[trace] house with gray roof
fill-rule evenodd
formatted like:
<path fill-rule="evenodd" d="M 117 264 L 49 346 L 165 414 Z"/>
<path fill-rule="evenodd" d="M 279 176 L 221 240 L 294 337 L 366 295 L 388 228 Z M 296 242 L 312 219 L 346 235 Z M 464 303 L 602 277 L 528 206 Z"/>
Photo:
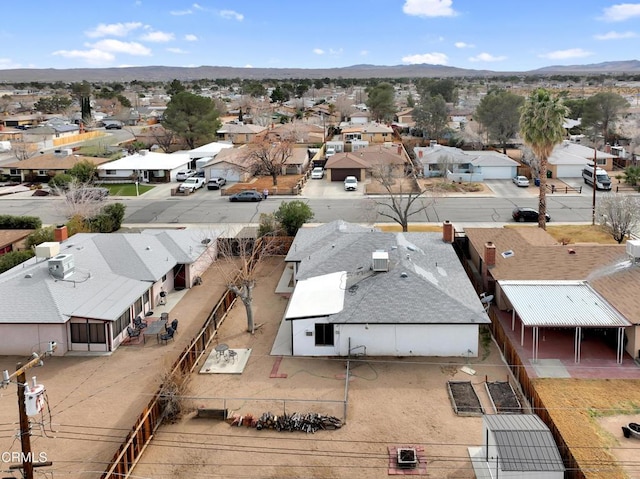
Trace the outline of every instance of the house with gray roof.
<path fill-rule="evenodd" d="M 476 477 L 480 479 L 498 478 L 505 479 L 564 479 L 566 469 L 552 434 L 549 429 L 536 414 L 506 414 L 502 415 L 483 415 L 483 447 L 470 447 L 469 452 Z"/>
<path fill-rule="evenodd" d="M 42 342 L 57 341 L 58 347 L 56 354 L 64 354 L 69 351 L 90 352 L 113 352 L 127 337 L 127 326 L 132 325 L 133 319 L 150 311 L 160 302 L 161 293 L 192 286 L 215 258 L 215 238 L 204 238 L 202 232 L 195 230 L 152 230 L 141 233 L 112 234 L 82 233 L 66 239 L 66 226 L 56 228 L 57 238 L 62 241 L 44 243 L 36 247 L 36 256 L 0 275 L 0 294 L 3 298 L 3 306 L 0 310 L 0 353 L 7 355 L 27 355 L 42 350 Z"/>
<path fill-rule="evenodd" d="M 285 321 L 290 323 L 291 351 L 293 355 L 314 356 L 341 356 L 360 355 L 383 356 L 453 356 L 474 357 L 478 355 L 480 325 L 489 324 L 489 319 L 450 242 L 445 242 L 441 233 L 399 233 L 385 232 L 340 221 L 335 221 L 324 225 L 299 229 L 285 260 L 292 265 L 295 284 L 285 315 Z"/>
<path fill-rule="evenodd" d="M 483 181 L 487 179 L 508 179 L 516 176 L 519 163 L 502 153 L 495 151 L 467 151 L 454 147 L 449 147 L 436 144 L 426 147 L 415 147 L 414 151 L 417 162 L 422 165 L 422 174 L 426 177 L 445 177 L 453 181 Z"/>

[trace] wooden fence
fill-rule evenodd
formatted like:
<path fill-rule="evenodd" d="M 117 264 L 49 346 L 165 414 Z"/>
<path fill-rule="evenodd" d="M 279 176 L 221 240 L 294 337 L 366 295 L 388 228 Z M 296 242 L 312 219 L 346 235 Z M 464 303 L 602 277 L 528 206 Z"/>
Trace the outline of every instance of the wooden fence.
<path fill-rule="evenodd" d="M 164 419 L 164 413 L 162 405 L 162 397 L 163 385 L 161 385 L 149 403 L 145 408 L 135 423 L 131 431 L 112 459 L 107 470 L 102 474 L 101 479 L 127 479 Z M 231 291 L 226 291 L 210 313 L 198 334 L 182 352 L 172 367 L 169 376 L 179 373 L 188 374 L 193 371 L 215 337 L 218 329 L 224 321 L 237 299 L 236 294 Z M 260 257 L 266 250 L 263 246 L 263 239 L 257 239 L 248 262 L 249 270 L 253 269 L 257 264 Z"/>
<path fill-rule="evenodd" d="M 567 470 L 565 476 L 566 479 L 585 479 L 585 476 L 581 470 L 570 449 L 567 445 L 557 427 L 556 427 L 527 372 L 526 369 L 506 333 L 498 317 L 494 305 L 489 311 L 489 316 L 491 320 L 491 330 L 496 342 L 501 350 L 505 362 L 511 370 L 514 377 L 520 385 L 522 393 L 529 402 L 534 413 L 538 415 L 549 428 L 559 449 L 561 455 Z"/>

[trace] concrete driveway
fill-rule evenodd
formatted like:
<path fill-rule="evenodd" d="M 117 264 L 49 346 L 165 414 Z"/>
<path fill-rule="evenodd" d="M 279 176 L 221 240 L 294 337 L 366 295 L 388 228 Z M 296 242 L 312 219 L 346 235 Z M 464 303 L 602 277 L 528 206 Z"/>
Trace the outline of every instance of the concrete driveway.
<path fill-rule="evenodd" d="M 306 184 L 302 192 L 302 196 L 309 198 L 361 198 L 364 194 L 364 182 L 359 182 L 357 191 L 344 191 L 344 182 L 340 181 L 331 182 L 326 177 L 322 179 L 310 179 Z"/>

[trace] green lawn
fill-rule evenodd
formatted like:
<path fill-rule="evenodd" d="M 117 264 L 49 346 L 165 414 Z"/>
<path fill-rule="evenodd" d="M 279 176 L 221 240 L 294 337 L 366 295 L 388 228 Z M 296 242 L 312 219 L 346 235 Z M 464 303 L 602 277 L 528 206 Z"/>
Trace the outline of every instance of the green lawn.
<path fill-rule="evenodd" d="M 104 184 L 99 186 L 107 188 L 110 196 L 136 196 L 136 184 Z M 154 186 L 139 184 L 138 188 L 139 196 L 150 190 L 154 188 Z"/>

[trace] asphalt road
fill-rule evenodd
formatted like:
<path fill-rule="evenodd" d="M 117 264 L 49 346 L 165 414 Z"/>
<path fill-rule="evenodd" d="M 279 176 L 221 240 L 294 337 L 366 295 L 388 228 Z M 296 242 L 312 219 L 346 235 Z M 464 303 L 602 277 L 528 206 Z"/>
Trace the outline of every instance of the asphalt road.
<path fill-rule="evenodd" d="M 315 214 L 314 222 L 324 223 L 337 219 L 360 223 L 387 222 L 391 221 L 377 214 L 379 207 L 374 199 L 358 196 L 339 198 L 271 197 L 265 201 L 254 203 L 232 203 L 215 191 L 200 190 L 190 197 L 128 198 L 112 198 L 108 201 L 120 201 L 127 206 L 124 224 L 224 224 L 259 223 L 260 213 L 270 213 L 276 210 L 283 200 L 301 199 L 307 202 Z M 425 198 L 428 209 L 410 218 L 412 222 L 426 222 L 439 223 L 445 220 L 461 223 L 511 223 L 511 212 L 515 206 L 537 207 L 537 198 L 531 194 L 529 197 L 455 197 Z M 0 214 L 40 216 L 44 224 L 56 224 L 66 222 L 64 203 L 62 199 L 47 197 L 33 197 L 22 194 L 22 198 L 16 195 L 0 197 Z M 553 222 L 590 222 L 592 209 L 591 188 L 586 188 L 581 195 L 547 195 L 548 210 Z"/>

